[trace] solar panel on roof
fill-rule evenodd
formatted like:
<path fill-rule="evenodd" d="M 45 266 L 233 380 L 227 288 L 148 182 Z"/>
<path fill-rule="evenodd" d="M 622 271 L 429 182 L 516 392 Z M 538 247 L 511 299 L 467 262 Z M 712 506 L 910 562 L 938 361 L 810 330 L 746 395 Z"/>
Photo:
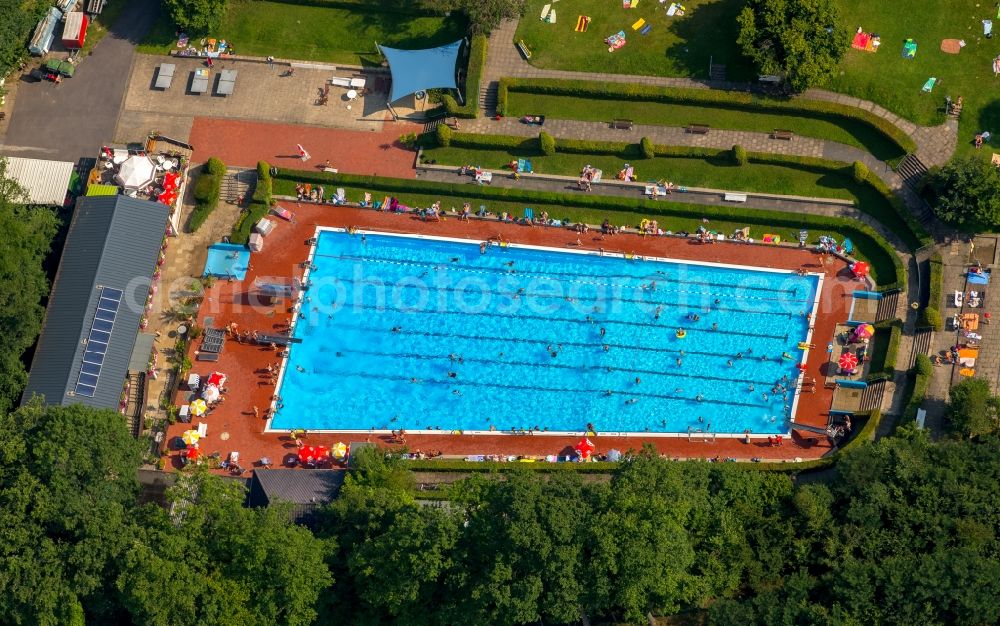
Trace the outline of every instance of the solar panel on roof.
<path fill-rule="evenodd" d="M 113 327 L 123 294 L 122 290 L 106 287 L 102 287 L 97 309 L 89 333 L 75 390 L 76 395 L 87 397 L 93 397 L 95 393 Z"/>

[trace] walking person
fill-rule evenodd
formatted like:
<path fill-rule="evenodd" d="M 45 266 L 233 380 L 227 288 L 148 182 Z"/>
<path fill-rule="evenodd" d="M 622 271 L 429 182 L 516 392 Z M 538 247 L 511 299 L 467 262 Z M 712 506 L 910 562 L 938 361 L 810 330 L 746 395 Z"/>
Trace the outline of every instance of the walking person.
<path fill-rule="evenodd" d="M 268 65 L 269 69 L 273 70 L 274 68 L 274 57 L 269 55 L 266 60 Z"/>

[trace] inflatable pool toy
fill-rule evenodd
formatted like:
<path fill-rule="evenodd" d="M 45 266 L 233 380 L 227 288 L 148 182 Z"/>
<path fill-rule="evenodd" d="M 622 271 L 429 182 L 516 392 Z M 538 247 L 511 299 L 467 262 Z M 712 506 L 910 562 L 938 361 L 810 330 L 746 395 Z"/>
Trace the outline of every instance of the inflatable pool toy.
<path fill-rule="evenodd" d="M 686 336 L 686 330 L 682 328 L 677 330 L 675 334 L 676 338 L 681 339 L 685 338 Z"/>
<path fill-rule="evenodd" d="M 806 350 L 811 348 L 814 347 L 810 344 L 806 342 L 799 342 L 798 345 L 798 349 L 802 350 Z"/>

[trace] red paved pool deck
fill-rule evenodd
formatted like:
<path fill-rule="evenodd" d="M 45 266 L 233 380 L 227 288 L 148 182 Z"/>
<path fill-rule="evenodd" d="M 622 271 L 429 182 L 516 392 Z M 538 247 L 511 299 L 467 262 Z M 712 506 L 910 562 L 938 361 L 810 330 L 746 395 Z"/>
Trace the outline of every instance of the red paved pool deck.
<path fill-rule="evenodd" d="M 249 288 L 256 276 L 300 276 L 309 250 L 307 243 L 316 226 L 357 227 L 383 231 L 446 235 L 479 241 L 499 235 L 510 242 L 563 247 L 575 244 L 578 235 L 562 229 L 504 224 L 493 221 L 462 222 L 452 218 L 438 223 L 426 223 L 409 216 L 352 208 L 282 203 L 296 215 L 295 224 L 279 221 L 275 230 L 267 236 L 263 252 L 254 254 L 245 281 L 219 281 L 211 288 L 199 314 L 199 326 L 209 317 L 217 329 L 236 321 L 240 329 L 274 333 L 289 320 L 288 302 L 269 308 L 248 305 Z M 825 274 L 814 337 L 818 350 L 810 350 L 807 375 L 820 381 L 816 392 L 801 394 L 795 422 L 825 427 L 833 391 L 823 388 L 820 368 L 828 358 L 823 348 L 833 335 L 835 324 L 848 318 L 852 292 L 861 285 L 849 279 L 844 262 L 836 260 L 821 265 L 819 255 L 805 250 L 727 243 L 701 246 L 683 238 L 619 235 L 597 243 L 590 234 L 583 239 L 584 247 L 596 249 L 598 244 L 608 252 L 624 252 L 673 258 L 787 269 L 803 267 Z M 279 360 L 272 349 L 228 341 L 218 363 L 202 363 L 193 359 L 194 371 L 204 376 L 217 369 L 229 375 L 227 399 L 202 420 L 208 423 L 208 436 L 201 444 L 205 453 L 239 451 L 242 465 L 247 467 L 263 456 L 278 464 L 296 449 L 286 434 L 265 433 L 264 413 L 275 390 L 264 369 Z M 719 439 L 713 443 L 693 442 L 686 438 L 645 436 L 639 433 L 624 437 L 592 436 L 599 453 L 612 449 L 638 449 L 649 442 L 662 453 L 676 458 L 703 457 L 785 459 L 820 457 L 832 449 L 825 438 L 795 436 L 780 447 L 769 446 L 765 440 L 746 444 L 736 438 Z M 576 444 L 580 437 L 537 434 L 533 436 L 425 434 L 407 432 L 409 450 L 440 450 L 446 455 L 493 454 L 530 455 L 557 454 Z M 309 433 L 306 443 L 327 445 L 367 439 L 366 435 Z M 178 423 L 168 429 L 169 441 L 191 426 Z M 382 445 L 389 445 L 377 435 L 370 439 Z M 174 452 L 173 466 L 179 467 L 179 459 Z M 184 392 L 178 392 L 178 402 L 183 402 Z M 256 406 L 261 417 L 253 417 Z"/>
<path fill-rule="evenodd" d="M 414 162 L 415 153 L 400 146 L 398 139 L 402 134 L 422 132 L 422 126 L 408 122 L 386 123 L 379 132 L 199 117 L 193 123 L 189 143 L 195 147 L 192 159 L 194 163 L 203 163 L 213 156 L 220 158 L 227 166 L 255 167 L 258 161 L 263 160 L 277 167 L 315 171 L 322 168 L 328 158 L 332 167 L 344 172 L 363 175 L 376 175 L 401 178 L 415 178 Z M 311 155 L 310 161 L 303 162 L 298 155 L 296 144 L 302 145 Z"/>

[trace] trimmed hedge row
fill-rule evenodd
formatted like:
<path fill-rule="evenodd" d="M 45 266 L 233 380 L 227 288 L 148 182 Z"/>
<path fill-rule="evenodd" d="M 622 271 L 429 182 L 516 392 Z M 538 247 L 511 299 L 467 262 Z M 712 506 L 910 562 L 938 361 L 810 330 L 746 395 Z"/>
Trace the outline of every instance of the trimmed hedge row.
<path fill-rule="evenodd" d="M 880 370 L 876 371 L 870 371 L 867 377 L 868 381 L 890 379 L 894 377 L 902 335 L 903 325 L 902 320 L 894 319 L 876 324 L 876 334 L 889 334 L 889 340 L 886 349 L 886 353 Z"/>
<path fill-rule="evenodd" d="M 219 158 L 212 157 L 205 164 L 194 186 L 193 193 L 195 204 L 188 221 L 188 231 L 194 233 L 202 225 L 216 208 L 220 197 L 222 181 L 226 173 L 226 166 Z"/>
<path fill-rule="evenodd" d="M 258 221 L 266 216 L 272 204 L 272 196 L 273 184 L 269 164 L 263 160 L 257 163 L 257 179 L 253 195 L 247 209 L 243 211 L 234 226 L 230 238 L 230 242 L 238 244 L 244 244 L 248 242 L 251 230 Z"/>
<path fill-rule="evenodd" d="M 418 180 L 411 180 L 315 171 L 286 170 L 281 169 L 274 179 L 328 185 L 335 182 L 395 194 L 415 193 L 487 200 L 533 203 L 614 211 L 618 210 L 695 219 L 706 217 L 772 227 L 824 229 L 833 229 L 850 236 L 856 245 L 864 250 L 869 262 L 878 269 L 881 290 L 887 291 L 906 287 L 906 270 L 889 244 L 870 227 L 856 220 L 808 214 L 795 214 L 769 210 L 748 209 L 737 206 L 712 206 L 648 200 L 640 197 L 619 197 L 532 191 L 517 187 L 507 188 Z"/>
<path fill-rule="evenodd" d="M 463 118 L 477 118 L 479 110 L 479 104 L 480 84 L 485 65 L 487 55 L 488 41 L 485 35 L 474 35 L 471 41 L 465 85 L 465 105 L 460 105 L 451 94 L 445 94 L 441 97 L 448 115 Z"/>
<path fill-rule="evenodd" d="M 504 77 L 499 80 L 498 101 L 498 112 L 506 114 L 509 91 L 601 99 L 617 99 L 717 107 L 750 112 L 764 112 L 791 113 L 818 118 L 851 120 L 863 123 L 884 135 L 906 153 L 916 152 L 916 144 L 907 134 L 890 122 L 866 110 L 833 102 L 796 98 L 792 100 L 778 99 L 742 92 L 701 89 L 689 89 L 625 83 L 614 83 L 595 81 L 519 78 Z"/>
<path fill-rule="evenodd" d="M 735 146 L 730 150 L 676 146 L 652 145 L 656 157 L 700 158 L 705 159 L 722 158 L 740 165 L 747 163 L 801 168 L 809 171 L 823 173 L 827 172 L 855 176 L 859 173 L 855 166 L 813 157 L 754 152 L 750 153 L 740 146 Z M 436 139 L 438 145 L 487 150 L 532 150 L 547 154 L 540 146 L 541 135 L 546 135 L 543 130 L 538 139 L 514 136 L 452 132 L 447 133 L 447 144 L 441 141 L 440 134 Z M 869 172 L 862 184 L 868 184 L 873 191 L 882 197 L 895 214 L 909 230 L 895 233 L 912 249 L 934 243 L 933 238 L 896 195 L 874 174 Z M 554 145 L 557 153 L 595 155 L 615 155 L 628 159 L 644 156 L 645 150 L 641 139 L 638 144 L 623 142 L 605 142 L 585 140 L 559 139 Z M 426 136 L 425 141 L 431 140 L 431 136 Z"/>
<path fill-rule="evenodd" d="M 917 412 L 925 398 L 930 381 L 933 375 L 933 364 L 927 356 L 919 353 L 916 357 L 914 366 L 910 373 L 912 380 L 912 389 L 909 398 L 902 415 L 902 419 L 905 423 L 916 419 Z"/>
<path fill-rule="evenodd" d="M 943 278 L 943 260 L 940 254 L 936 252 L 929 258 L 929 300 L 927 306 L 921 310 L 917 323 L 917 328 L 931 328 L 939 332 L 944 326 L 940 310 L 942 300 Z"/>

